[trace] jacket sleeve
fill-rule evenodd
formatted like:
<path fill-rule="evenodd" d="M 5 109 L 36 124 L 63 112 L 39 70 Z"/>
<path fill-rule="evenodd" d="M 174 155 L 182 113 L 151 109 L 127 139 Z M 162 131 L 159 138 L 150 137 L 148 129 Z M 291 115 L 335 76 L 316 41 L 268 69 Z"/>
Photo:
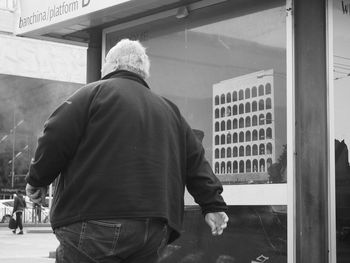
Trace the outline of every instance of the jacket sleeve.
<path fill-rule="evenodd" d="M 83 87 L 75 93 L 58 107 L 49 118 L 44 125 L 43 135 L 39 138 L 37 147 L 34 158 L 31 163 L 29 173 L 26 178 L 26 181 L 31 185 L 37 187 L 49 185 L 67 166 L 69 162 L 72 158 L 78 146 L 86 125 L 91 97 L 90 93 L 87 89 Z"/>
<path fill-rule="evenodd" d="M 227 211 L 227 207 L 221 194 L 223 190 L 221 183 L 213 172 L 211 167 L 205 157 L 205 152 L 201 142 L 197 138 L 187 123 L 185 121 L 186 131 L 187 171 L 186 185 L 189 192 L 194 198 L 196 202 L 201 206 L 202 212 L 204 214 L 211 212 Z"/>

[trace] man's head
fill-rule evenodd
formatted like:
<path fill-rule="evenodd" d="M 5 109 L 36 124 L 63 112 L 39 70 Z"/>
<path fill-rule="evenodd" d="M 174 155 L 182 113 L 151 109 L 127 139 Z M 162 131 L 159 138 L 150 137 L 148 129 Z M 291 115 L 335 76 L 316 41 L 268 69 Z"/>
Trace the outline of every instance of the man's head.
<path fill-rule="evenodd" d="M 112 48 L 110 50 L 106 56 L 105 63 L 102 67 L 102 77 L 108 74 L 113 71 L 118 70 L 127 70 L 135 73 L 139 75 L 144 79 L 149 77 L 149 73 L 150 63 L 149 59 L 146 53 L 146 50 L 139 41 L 134 41 L 127 39 L 122 39 Z"/>

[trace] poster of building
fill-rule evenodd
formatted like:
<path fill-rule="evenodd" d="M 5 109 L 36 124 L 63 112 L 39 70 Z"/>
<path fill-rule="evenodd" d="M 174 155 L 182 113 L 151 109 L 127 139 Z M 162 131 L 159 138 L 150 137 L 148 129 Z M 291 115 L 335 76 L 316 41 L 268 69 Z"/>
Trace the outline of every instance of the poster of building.
<path fill-rule="evenodd" d="M 275 125 L 274 118 L 275 114 L 274 109 L 274 71 L 272 69 L 257 72 L 221 81 L 213 85 L 213 151 L 212 162 L 214 167 L 214 171 L 221 181 L 235 184 L 258 183 L 265 183 L 269 182 L 268 168 L 275 162 Z"/>

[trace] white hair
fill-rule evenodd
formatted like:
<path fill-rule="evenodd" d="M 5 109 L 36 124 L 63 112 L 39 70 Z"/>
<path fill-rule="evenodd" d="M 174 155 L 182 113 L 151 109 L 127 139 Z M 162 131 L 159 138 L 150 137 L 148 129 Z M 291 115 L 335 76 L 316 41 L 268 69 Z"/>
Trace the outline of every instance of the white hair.
<path fill-rule="evenodd" d="M 114 47 L 110 49 L 105 59 L 106 61 L 102 68 L 102 74 L 103 76 L 115 70 L 127 70 L 135 73 L 139 75 L 144 79 L 149 77 L 150 62 L 148 56 L 147 56 L 145 47 L 138 41 L 135 41 L 127 39 L 121 39 Z"/>

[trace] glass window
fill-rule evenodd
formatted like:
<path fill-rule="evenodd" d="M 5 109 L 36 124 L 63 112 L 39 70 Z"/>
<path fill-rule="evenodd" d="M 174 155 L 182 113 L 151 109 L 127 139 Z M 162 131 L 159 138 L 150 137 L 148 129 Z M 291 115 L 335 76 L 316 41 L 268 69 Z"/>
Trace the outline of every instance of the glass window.
<path fill-rule="evenodd" d="M 232 150 L 229 146 L 227 149 L 227 158 L 231 157 L 232 153 Z"/>
<path fill-rule="evenodd" d="M 261 140 L 265 140 L 265 130 L 264 129 L 260 129 L 259 132 L 259 139 Z"/>
<path fill-rule="evenodd" d="M 257 141 L 258 139 L 258 131 L 257 130 L 253 130 L 253 134 L 252 132 L 253 136 L 251 137 L 253 137 L 253 141 Z"/>
<path fill-rule="evenodd" d="M 219 135 L 216 135 L 215 138 L 215 145 L 219 145 L 219 139 L 220 141 L 219 137 L 220 139 Z"/>
<path fill-rule="evenodd" d="M 238 165 L 237 161 L 234 161 L 232 167 L 233 165 L 233 173 L 238 173 Z M 236 155 L 237 157 L 237 154 Z"/>
<path fill-rule="evenodd" d="M 244 173 L 244 162 L 242 159 L 239 163 L 239 173 Z"/>
<path fill-rule="evenodd" d="M 225 131 L 225 121 L 222 121 L 221 124 L 221 131 Z"/>
<path fill-rule="evenodd" d="M 244 156 L 244 146 L 240 146 L 239 151 L 239 156 L 242 157 Z"/>
<path fill-rule="evenodd" d="M 220 158 L 219 149 L 215 149 L 215 157 L 216 159 Z"/>
<path fill-rule="evenodd" d="M 232 107 L 228 106 L 226 112 L 226 116 L 230 117 L 231 115 L 231 108 Z"/>
<path fill-rule="evenodd" d="M 257 97 L 257 87 L 254 86 L 252 89 L 252 97 Z"/>
<path fill-rule="evenodd" d="M 258 172 L 258 160 L 257 159 L 253 159 L 253 172 Z"/>
<path fill-rule="evenodd" d="M 248 160 L 246 162 L 246 172 L 251 172 L 251 162 L 252 161 Z"/>
<path fill-rule="evenodd" d="M 225 96 L 223 93 L 221 96 L 221 104 L 225 104 Z"/>
<path fill-rule="evenodd" d="M 220 126 L 219 122 L 215 122 L 215 131 L 219 131 L 221 129 L 219 128 Z"/>
<path fill-rule="evenodd" d="M 258 155 L 258 146 L 255 144 L 254 143 L 252 150 L 253 148 L 253 155 Z"/>
<path fill-rule="evenodd" d="M 215 118 L 219 118 L 220 116 L 219 109 L 215 109 Z"/>
<path fill-rule="evenodd" d="M 246 141 L 249 142 L 251 141 L 251 133 L 252 132 L 248 131 L 246 133 Z"/>
<path fill-rule="evenodd" d="M 350 146 L 350 124 L 349 120 L 350 106 L 349 102 L 350 94 L 350 36 L 349 32 L 350 24 L 350 1 L 333 0 L 333 33 L 333 50 L 329 50 L 333 56 L 333 64 L 331 70 L 334 75 L 333 85 L 334 103 L 333 115 L 334 123 L 334 136 L 332 145 L 334 148 L 334 172 L 333 177 L 335 180 L 335 208 L 336 214 L 335 223 L 336 227 L 334 235 L 336 238 L 336 246 L 337 250 L 336 257 L 338 263 L 349 261 L 350 249 L 350 156 L 349 152 Z"/>
<path fill-rule="evenodd" d="M 252 112 L 258 111 L 257 110 L 257 102 L 255 101 L 253 101 L 252 106 Z"/>
<path fill-rule="evenodd" d="M 215 105 L 219 105 L 220 101 L 219 97 L 217 94 L 215 97 Z"/>
<path fill-rule="evenodd" d="M 259 85 L 259 89 L 258 87 L 259 92 L 259 96 L 263 96 L 264 94 L 264 86 L 263 85 Z"/>
<path fill-rule="evenodd" d="M 233 94 L 233 102 L 237 101 L 237 92 L 235 91 L 231 94 Z"/>
<path fill-rule="evenodd" d="M 233 143 L 237 143 L 238 141 L 238 134 L 237 133 L 233 133 Z"/>
<path fill-rule="evenodd" d="M 272 139 L 272 129 L 271 128 L 267 128 L 266 133 L 266 139 Z"/>
<path fill-rule="evenodd" d="M 221 117 L 225 117 L 225 109 L 223 106 L 221 109 Z"/>
<path fill-rule="evenodd" d="M 265 160 L 264 159 L 260 159 L 260 172 L 265 172 Z"/>
<path fill-rule="evenodd" d="M 260 144 L 259 147 L 259 155 L 265 155 L 265 145 L 264 144 Z"/>
<path fill-rule="evenodd" d="M 237 105 L 234 105 L 232 108 L 232 115 L 237 115 Z"/>
<path fill-rule="evenodd" d="M 250 90 L 251 89 L 247 88 L 245 90 L 245 99 L 249 99 L 250 97 Z"/>
<path fill-rule="evenodd" d="M 220 170 L 221 174 L 225 174 L 225 169 L 226 171 L 225 167 L 226 169 L 225 162 L 221 162 L 221 172 Z"/>
<path fill-rule="evenodd" d="M 233 119 L 233 129 L 237 129 L 238 127 L 238 120 L 237 119 Z"/>
<path fill-rule="evenodd" d="M 232 170 L 231 167 L 231 162 L 227 162 L 227 174 L 230 174 Z"/>
<path fill-rule="evenodd" d="M 215 5 L 195 10 L 189 7 L 189 15 L 184 19 L 177 19 L 173 16 L 125 28 L 116 25 L 117 30 L 107 32 L 105 39 L 107 52 L 119 39 L 126 37 L 139 38 L 146 47 L 151 61 L 151 76 L 147 81 L 153 91 L 174 102 L 193 129 L 203 130 L 204 136 L 202 143 L 205 149 L 205 155 L 211 165 L 215 167 L 214 171 L 225 187 L 224 193 L 231 198 L 242 185 L 255 190 L 241 191 L 242 197 L 229 199 L 228 204 L 240 202 L 243 207 L 273 199 L 271 205 L 280 202 L 280 196 L 265 189 L 273 186 L 270 172 L 266 167 L 266 159 L 271 158 L 271 165 L 282 165 L 282 169 L 278 171 L 278 179 L 274 183 L 286 183 L 285 163 L 280 161 L 287 140 L 286 133 L 286 9 L 286 1 L 272 0 L 254 0 L 246 1 L 188 1 L 190 6 L 194 3 L 215 3 Z M 272 244 L 265 250 L 260 248 L 260 242 L 244 246 L 252 248 L 253 253 L 232 255 L 231 251 L 226 253 L 241 262 L 260 262 L 256 258 L 263 254 L 270 257 L 271 261 L 286 262 L 286 224 L 284 223 L 277 227 L 275 223 L 273 229 L 284 226 L 282 232 L 266 232 L 268 236 L 262 236 L 262 240 L 272 240 Z M 216 131 L 213 127 L 218 120 L 214 112 L 219 107 L 220 117 L 225 118 L 225 129 L 229 129 L 228 119 L 232 121 L 232 144 L 222 131 Z M 227 148 L 233 145 L 231 158 L 227 152 L 224 162 L 215 160 L 215 147 Z M 272 211 L 271 206 L 262 206 L 246 211 L 255 211 L 253 215 L 261 231 L 259 216 L 263 216 L 259 211 Z M 261 112 L 264 116 L 269 112 L 273 118 L 270 124 L 260 127 L 258 117 Z M 272 143 L 271 154 L 267 154 L 267 148 L 264 154 L 259 155 L 259 144 Z M 239 148 L 246 152 L 248 144 L 251 148 L 251 155 L 239 156 Z M 265 141 L 261 143 L 258 132 L 262 128 L 266 130 Z M 272 214 L 286 216 L 286 206 L 282 206 L 281 212 Z M 260 99 L 263 99 L 264 109 L 257 113 Z M 251 127 L 245 126 L 248 115 L 251 121 Z M 271 252 L 272 249 L 281 253 L 274 257 Z M 196 240 L 193 244 L 207 243 L 205 238 L 203 242 Z M 271 199 L 266 198 L 265 192 L 271 193 Z M 220 262 L 215 258 L 209 258 L 210 262 Z M 223 251 L 226 246 L 220 246 L 217 251 Z M 274 222 L 283 222 L 273 216 Z M 230 117 L 228 107 L 232 107 Z M 199 258 L 197 262 L 205 262 Z M 250 105 L 248 112 L 246 104 Z M 272 129 L 269 134 L 267 128 Z M 251 231 L 256 235 L 258 231 Z M 198 251 L 194 248 L 189 250 Z M 222 113 L 221 108 L 225 109 Z"/>
<path fill-rule="evenodd" d="M 227 135 L 227 144 L 230 144 L 231 142 L 231 135 L 229 132 Z"/>
<path fill-rule="evenodd" d="M 244 114 L 244 104 L 240 104 L 239 107 L 239 114 Z"/>
<path fill-rule="evenodd" d="M 225 150 L 223 147 L 221 150 L 221 158 L 225 158 Z"/>
<path fill-rule="evenodd" d="M 238 151 L 237 147 L 233 147 L 233 157 L 237 157 L 238 155 Z"/>
<path fill-rule="evenodd" d="M 221 135 L 221 145 L 225 145 L 225 135 Z"/>
<path fill-rule="evenodd" d="M 250 156 L 251 154 L 251 147 L 252 146 L 248 145 L 246 147 L 246 156 Z"/>
<path fill-rule="evenodd" d="M 264 125 L 265 123 L 265 118 L 264 114 L 260 114 L 259 117 L 259 125 Z"/>
<path fill-rule="evenodd" d="M 267 95 L 271 94 L 271 84 L 269 83 L 268 82 L 265 86 L 265 94 Z"/>
<path fill-rule="evenodd" d="M 257 122 L 257 117 L 255 114 L 252 118 L 252 126 L 257 126 L 258 120 Z"/>
<path fill-rule="evenodd" d="M 239 142 L 244 142 L 244 132 L 240 132 L 239 135 Z"/>
<path fill-rule="evenodd" d="M 226 95 L 226 99 L 227 103 L 230 103 L 231 101 L 231 93 L 227 93 Z"/>
<path fill-rule="evenodd" d="M 227 123 L 227 130 L 231 130 L 232 127 L 230 126 L 232 126 L 231 121 L 232 120 L 228 120 Z"/>
<path fill-rule="evenodd" d="M 247 116 L 245 122 L 245 127 L 250 127 L 251 125 L 251 120 L 250 116 Z"/>
<path fill-rule="evenodd" d="M 264 100 L 262 99 L 260 100 L 259 101 L 259 111 L 265 110 L 264 109 Z"/>
<path fill-rule="evenodd" d="M 244 118 L 240 118 L 239 121 L 239 128 L 244 128 Z"/>
<path fill-rule="evenodd" d="M 241 90 L 239 92 L 239 100 L 243 100 L 244 98 L 244 92 L 245 91 Z"/>
<path fill-rule="evenodd" d="M 248 101 L 245 106 L 245 113 L 250 113 L 250 104 Z"/>

